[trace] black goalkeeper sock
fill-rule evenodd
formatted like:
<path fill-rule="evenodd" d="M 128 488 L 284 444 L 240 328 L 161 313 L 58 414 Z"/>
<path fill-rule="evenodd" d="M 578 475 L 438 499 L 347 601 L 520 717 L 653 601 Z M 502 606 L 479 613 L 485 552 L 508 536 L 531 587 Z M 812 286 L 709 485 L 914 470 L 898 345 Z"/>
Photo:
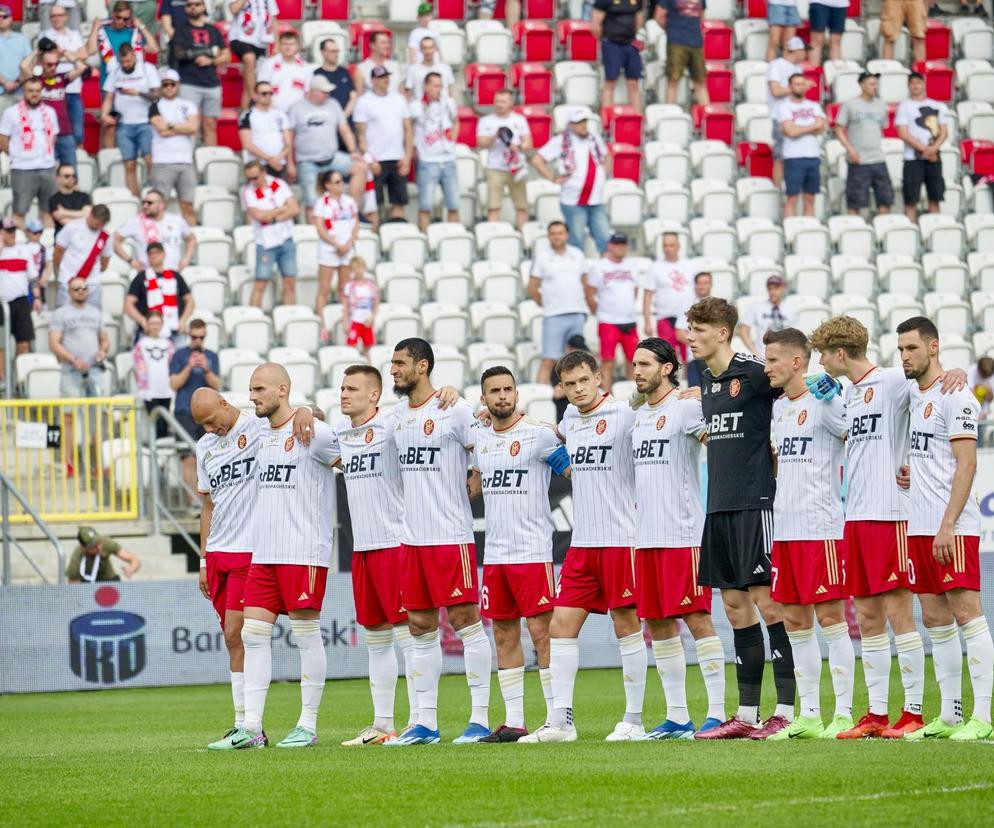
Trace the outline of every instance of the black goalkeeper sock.
<path fill-rule="evenodd" d="M 786 632 L 784 624 L 781 622 L 767 625 L 772 659 L 772 666 L 777 696 L 777 704 L 794 707 L 796 692 L 796 680 L 794 672 L 794 663 L 791 644 Z"/>
<path fill-rule="evenodd" d="M 759 707 L 765 663 L 765 649 L 761 626 L 758 623 L 752 626 L 734 630 L 734 646 L 736 658 L 736 670 L 740 707 Z"/>

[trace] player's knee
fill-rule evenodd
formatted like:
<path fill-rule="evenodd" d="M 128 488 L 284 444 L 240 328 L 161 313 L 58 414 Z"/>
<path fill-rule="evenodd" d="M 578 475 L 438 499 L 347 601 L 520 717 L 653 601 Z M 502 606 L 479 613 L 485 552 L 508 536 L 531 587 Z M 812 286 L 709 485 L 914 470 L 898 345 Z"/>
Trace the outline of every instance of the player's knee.
<path fill-rule="evenodd" d="M 612 610 L 612 619 L 616 635 L 620 638 L 633 634 L 641 629 L 641 624 L 634 610 Z"/>
<path fill-rule="evenodd" d="M 675 637 L 680 633 L 674 619 L 647 619 L 647 624 L 649 628 L 650 634 L 653 640 L 664 640 Z M 684 620 L 693 633 L 693 628 L 691 625 L 690 616 L 685 616 Z"/>
<path fill-rule="evenodd" d="M 841 602 L 832 602 L 828 604 L 817 605 L 816 610 L 817 619 L 819 624 L 823 629 L 837 625 L 845 622 L 845 614 L 844 607 Z"/>
<path fill-rule="evenodd" d="M 225 643 L 229 654 L 234 654 L 245 651 L 242 636 L 242 624 L 236 625 L 226 624 L 224 635 Z"/>
<path fill-rule="evenodd" d="M 715 635 L 715 632 L 710 613 L 704 612 L 695 612 L 687 615 L 682 618 L 687 625 L 695 639 L 710 637 Z"/>
<path fill-rule="evenodd" d="M 978 592 L 967 590 L 955 590 L 948 594 L 949 603 L 956 622 L 961 627 L 982 615 L 982 611 Z"/>
<path fill-rule="evenodd" d="M 455 630 L 459 630 L 476 623 L 480 620 L 479 611 L 477 604 L 464 604 L 453 607 L 450 607 L 448 611 L 449 621 Z"/>

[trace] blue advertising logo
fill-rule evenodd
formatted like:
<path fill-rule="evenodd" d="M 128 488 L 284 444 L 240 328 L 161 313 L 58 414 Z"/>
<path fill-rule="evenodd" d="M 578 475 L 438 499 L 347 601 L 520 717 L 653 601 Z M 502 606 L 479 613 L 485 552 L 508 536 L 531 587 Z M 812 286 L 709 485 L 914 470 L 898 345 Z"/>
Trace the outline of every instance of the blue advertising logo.
<path fill-rule="evenodd" d="M 146 662 L 145 619 L 137 614 L 120 610 L 106 609 L 75 617 L 70 623 L 70 665 L 73 673 L 82 680 L 92 684 L 112 685 L 135 677 L 144 669 Z M 105 586 L 97 589 L 93 596 L 100 607 L 112 607 L 119 599 L 117 588 Z"/>

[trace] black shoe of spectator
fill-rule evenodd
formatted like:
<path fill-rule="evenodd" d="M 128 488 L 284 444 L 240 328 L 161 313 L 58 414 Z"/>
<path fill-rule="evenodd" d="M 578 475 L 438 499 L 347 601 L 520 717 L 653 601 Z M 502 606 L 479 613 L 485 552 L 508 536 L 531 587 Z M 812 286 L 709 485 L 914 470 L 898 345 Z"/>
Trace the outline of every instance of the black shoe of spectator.
<path fill-rule="evenodd" d="M 975 8 L 975 15 L 985 19 L 989 18 L 989 15 L 986 9 L 982 3 L 978 3 Z"/>

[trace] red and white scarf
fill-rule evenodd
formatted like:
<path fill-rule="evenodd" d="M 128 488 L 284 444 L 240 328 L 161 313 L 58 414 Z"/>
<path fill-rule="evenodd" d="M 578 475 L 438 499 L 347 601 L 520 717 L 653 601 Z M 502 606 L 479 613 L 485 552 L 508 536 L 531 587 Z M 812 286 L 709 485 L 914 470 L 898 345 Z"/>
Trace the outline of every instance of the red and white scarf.
<path fill-rule="evenodd" d="M 40 111 L 46 143 L 47 153 L 53 152 L 57 133 L 57 115 L 51 107 L 45 104 L 40 104 L 36 107 L 31 107 L 22 99 L 18 104 L 18 115 L 21 134 L 21 143 L 23 152 L 30 154 L 34 151 L 36 134 L 31 119 L 31 113 L 32 109 Z"/>
<path fill-rule="evenodd" d="M 162 242 L 157 221 L 149 217 L 143 212 L 139 212 L 137 217 L 146 250 L 141 251 L 143 255 L 139 258 L 143 258 L 147 253 L 147 246 L 153 243 Z"/>
<path fill-rule="evenodd" d="M 278 179 L 272 179 L 267 186 L 267 188 L 273 195 L 279 190 L 280 186 Z M 255 188 L 255 198 L 260 201 L 266 197 L 266 194 L 263 188 Z"/>
<path fill-rule="evenodd" d="M 164 329 L 169 332 L 175 332 L 179 329 L 178 294 L 178 282 L 175 271 L 165 269 L 161 274 L 157 274 L 149 267 L 145 272 L 145 283 L 148 312 L 158 310 L 163 314 Z"/>
<path fill-rule="evenodd" d="M 357 220 L 357 214 L 355 208 L 350 205 L 347 209 L 341 198 L 334 201 L 335 206 L 333 209 L 331 195 L 326 193 L 323 197 L 324 213 L 332 213 L 324 218 L 324 225 L 326 230 L 331 231 L 335 223 L 335 219 L 340 218 L 343 220 Z"/>

